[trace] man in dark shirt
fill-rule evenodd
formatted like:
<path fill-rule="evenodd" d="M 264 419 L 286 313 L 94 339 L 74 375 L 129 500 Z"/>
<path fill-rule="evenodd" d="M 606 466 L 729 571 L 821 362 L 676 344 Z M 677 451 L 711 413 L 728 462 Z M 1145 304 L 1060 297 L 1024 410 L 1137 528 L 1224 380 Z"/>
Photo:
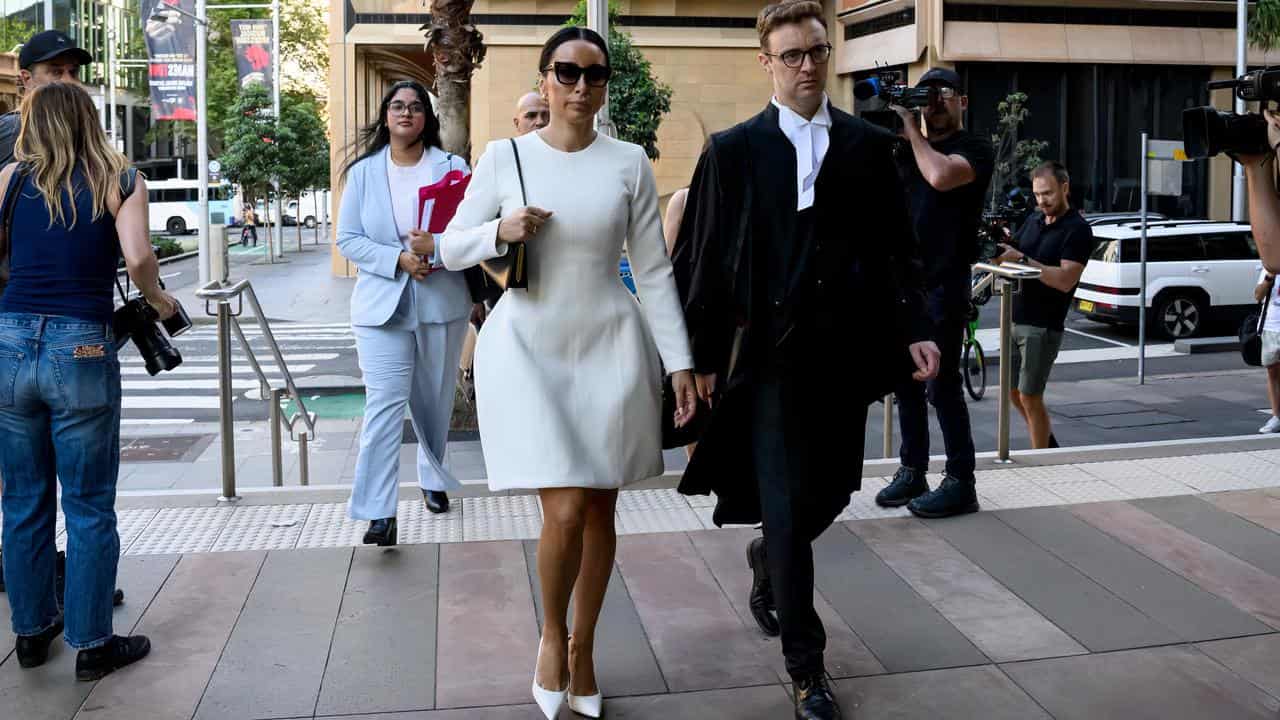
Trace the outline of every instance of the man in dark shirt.
<path fill-rule="evenodd" d="M 1074 292 L 1095 244 L 1091 229 L 1078 211 L 1069 205 L 1069 174 L 1059 163 L 1045 163 L 1032 172 L 1033 191 L 1039 211 L 1031 216 L 1017 233 L 1015 247 L 1005 246 L 997 261 L 1020 263 L 1041 270 L 1039 281 L 1024 281 L 1021 293 L 1015 295 L 1013 312 L 1015 353 L 1011 359 L 1018 389 L 1011 391 L 1012 402 L 1027 421 L 1033 449 L 1050 447 L 1051 425 L 1043 394 L 1062 343 L 1065 322 Z"/>
<path fill-rule="evenodd" d="M 19 54 L 19 76 L 21 89 L 32 89 L 54 82 L 79 82 L 79 68 L 93 62 L 92 56 L 86 51 L 78 47 L 66 34 L 56 30 L 49 30 L 34 35 L 24 43 Z M 16 110 L 0 117 L 0 168 L 14 160 L 14 149 L 20 128 L 20 113 Z"/>
<path fill-rule="evenodd" d="M 904 109 L 894 107 L 904 118 L 903 138 L 909 143 L 910 153 L 900 152 L 911 214 L 925 267 L 928 309 L 941 355 L 940 374 L 928 383 L 906 381 L 896 390 L 902 438 L 900 451 L 901 465 L 892 483 L 878 494 L 875 502 L 884 507 L 906 506 L 919 517 L 936 518 L 977 511 L 979 507 L 975 489 L 975 454 L 960 368 L 964 331 L 968 320 L 971 266 L 976 259 L 983 198 L 993 172 L 994 152 L 989 141 L 962 128 L 962 115 L 969 104 L 957 72 L 940 68 L 927 71 L 916 85 L 934 89 L 934 99 L 917 118 Z M 943 436 L 947 459 L 946 473 L 939 487 L 931 492 L 926 479 L 930 456 L 927 399 L 934 407 Z M 928 135 L 921 132 L 921 120 Z"/>

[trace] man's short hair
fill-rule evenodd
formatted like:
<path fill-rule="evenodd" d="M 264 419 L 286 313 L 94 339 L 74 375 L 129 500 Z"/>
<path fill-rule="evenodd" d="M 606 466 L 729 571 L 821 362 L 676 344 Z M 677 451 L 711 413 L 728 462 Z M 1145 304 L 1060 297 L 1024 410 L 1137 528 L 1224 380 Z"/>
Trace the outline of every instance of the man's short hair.
<path fill-rule="evenodd" d="M 1037 166 L 1030 174 L 1031 179 L 1047 177 L 1053 177 L 1061 186 L 1070 182 L 1069 174 L 1065 166 L 1058 162 L 1050 161 Z"/>
<path fill-rule="evenodd" d="M 758 15 L 756 25 L 761 49 L 767 49 L 768 36 L 776 29 L 783 25 L 800 22 L 809 18 L 813 18 L 819 21 L 823 28 L 828 29 L 822 4 L 813 0 L 787 0 L 789 1 L 770 4 L 763 8 Z"/>

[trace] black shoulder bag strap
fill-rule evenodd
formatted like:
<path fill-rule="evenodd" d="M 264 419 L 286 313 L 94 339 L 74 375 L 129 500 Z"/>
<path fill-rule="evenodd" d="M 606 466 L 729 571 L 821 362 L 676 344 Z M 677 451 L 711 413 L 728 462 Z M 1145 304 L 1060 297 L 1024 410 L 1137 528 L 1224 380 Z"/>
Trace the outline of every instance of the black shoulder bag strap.
<path fill-rule="evenodd" d="M 509 139 L 512 150 L 521 192 L 522 205 L 527 206 L 528 204 L 525 189 L 525 184 L 523 178 L 521 161 L 516 142 L 514 138 Z"/>

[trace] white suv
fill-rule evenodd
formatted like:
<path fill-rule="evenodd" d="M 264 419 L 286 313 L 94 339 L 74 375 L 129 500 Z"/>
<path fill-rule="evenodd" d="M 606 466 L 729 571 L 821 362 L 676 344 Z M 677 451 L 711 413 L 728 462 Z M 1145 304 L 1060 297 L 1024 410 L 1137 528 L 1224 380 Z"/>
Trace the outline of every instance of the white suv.
<path fill-rule="evenodd" d="M 1155 333 L 1171 340 L 1199 335 L 1212 317 L 1235 319 L 1254 307 L 1253 290 L 1262 267 L 1249 224 L 1183 220 L 1151 222 L 1148 226 L 1148 294 L 1141 306 L 1148 312 L 1148 324 Z M 1096 244 L 1075 294 L 1074 309 L 1091 319 L 1111 323 L 1137 324 L 1140 302 L 1140 223 L 1093 226 Z"/>

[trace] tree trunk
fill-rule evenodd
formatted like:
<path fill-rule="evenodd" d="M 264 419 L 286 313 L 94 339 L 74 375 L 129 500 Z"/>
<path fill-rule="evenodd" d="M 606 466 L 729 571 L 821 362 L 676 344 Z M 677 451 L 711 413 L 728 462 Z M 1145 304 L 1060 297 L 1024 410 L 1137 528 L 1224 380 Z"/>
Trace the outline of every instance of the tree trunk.
<path fill-rule="evenodd" d="M 426 27 L 426 50 L 433 55 L 435 66 L 435 91 L 438 98 L 437 112 L 441 127 L 441 138 L 444 149 L 471 162 L 470 131 L 470 114 L 471 76 L 483 61 L 486 51 L 482 35 L 471 22 L 470 15 L 474 0 L 432 0 L 431 23 Z"/>

